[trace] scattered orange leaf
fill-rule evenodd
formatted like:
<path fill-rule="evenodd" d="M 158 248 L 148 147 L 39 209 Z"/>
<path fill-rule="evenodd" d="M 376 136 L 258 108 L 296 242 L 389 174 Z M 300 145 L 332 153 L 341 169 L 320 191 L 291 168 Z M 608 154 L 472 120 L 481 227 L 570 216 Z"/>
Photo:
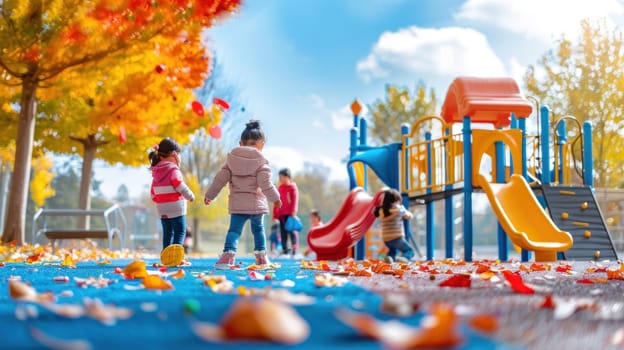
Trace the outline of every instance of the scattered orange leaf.
<path fill-rule="evenodd" d="M 145 278 L 147 275 L 146 265 L 145 261 L 139 260 L 135 260 L 125 267 L 123 270 L 124 275 L 128 278 L 132 279 L 136 279 Z"/>
<path fill-rule="evenodd" d="M 171 282 L 163 279 L 158 275 L 146 275 L 143 279 L 142 283 L 145 288 L 147 289 L 154 290 L 169 290 L 173 289 Z"/>
<path fill-rule="evenodd" d="M 492 333 L 498 330 L 498 319 L 491 315 L 478 315 L 471 318 L 468 324 L 473 328 L 479 331 L 487 333 Z"/>

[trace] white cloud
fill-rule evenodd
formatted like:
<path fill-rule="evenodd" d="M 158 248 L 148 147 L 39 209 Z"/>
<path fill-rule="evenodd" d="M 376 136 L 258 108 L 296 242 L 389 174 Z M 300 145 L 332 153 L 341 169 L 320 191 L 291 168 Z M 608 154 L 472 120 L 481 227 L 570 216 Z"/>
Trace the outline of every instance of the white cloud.
<path fill-rule="evenodd" d="M 305 97 L 306 101 L 311 104 L 314 108 L 318 109 L 322 109 L 325 107 L 325 103 L 322 97 L 316 94 L 312 93 Z"/>
<path fill-rule="evenodd" d="M 501 76 L 506 75 L 504 66 L 490 46 L 486 37 L 481 33 L 470 28 L 450 27 L 437 29 L 412 26 L 393 32 L 385 32 L 381 35 L 368 56 L 357 62 L 356 69 L 360 77 L 365 81 L 376 79 L 393 80 L 412 83 L 420 79 L 431 83 L 442 82 L 447 83 L 458 76 Z"/>
<path fill-rule="evenodd" d="M 333 130 L 340 131 L 349 130 L 353 125 L 353 115 L 350 106 L 351 103 L 344 105 L 334 110 L 327 107 L 323 98 L 316 94 L 313 93 L 308 95 L 303 100 L 308 103 L 314 111 L 314 115 L 320 115 L 320 117 L 313 118 L 312 125 L 314 127 L 323 130 L 327 130 L 327 125 L 324 121 L 329 117 L 329 124 Z M 363 116 L 369 112 L 366 106 L 360 102 L 362 105 L 362 112 L 359 114 Z"/>
<path fill-rule="evenodd" d="M 335 130 L 349 130 L 353 125 L 353 115 L 348 104 L 339 108 L 338 110 L 330 112 L 331 119 L 332 125 Z"/>
<path fill-rule="evenodd" d="M 508 64 L 510 75 L 513 78 L 521 85 L 523 81 L 523 77 L 527 69 L 527 65 L 522 65 L 517 58 L 513 57 L 511 57 Z"/>
<path fill-rule="evenodd" d="M 340 160 L 334 159 L 325 155 L 319 154 L 305 154 L 298 150 L 293 148 L 287 147 L 268 146 L 263 149 L 264 156 L 268 159 L 272 167 L 278 169 L 287 167 L 295 174 L 304 170 L 305 163 L 321 164 L 329 168 L 330 170 L 328 178 L 333 181 L 347 181 L 348 177 L 345 164 L 341 163 Z"/>
<path fill-rule="evenodd" d="M 322 121 L 320 118 L 314 118 L 312 122 L 312 126 L 318 129 L 325 130 L 326 130 L 326 126 Z"/>
<path fill-rule="evenodd" d="M 624 15 L 624 6 L 620 0 L 550 0 L 546 1 L 540 0 L 467 0 L 455 15 L 456 20 L 467 20 L 475 23 L 495 26 L 525 36 L 530 39 L 535 39 L 545 42 L 550 42 L 564 33 L 573 35 L 577 33 L 582 19 L 606 17 L 610 22 L 616 16 Z"/>

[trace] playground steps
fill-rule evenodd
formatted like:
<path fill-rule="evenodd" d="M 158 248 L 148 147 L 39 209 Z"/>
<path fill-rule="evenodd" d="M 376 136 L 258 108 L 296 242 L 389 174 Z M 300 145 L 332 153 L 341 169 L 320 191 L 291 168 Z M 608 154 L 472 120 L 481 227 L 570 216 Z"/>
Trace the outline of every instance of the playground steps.
<path fill-rule="evenodd" d="M 543 185 L 542 191 L 553 222 L 562 230 L 569 232 L 572 236 L 574 241 L 572 248 L 562 254 L 566 260 L 617 260 L 618 258 L 607 227 L 593 192 L 591 188 L 586 186 L 561 186 Z"/>

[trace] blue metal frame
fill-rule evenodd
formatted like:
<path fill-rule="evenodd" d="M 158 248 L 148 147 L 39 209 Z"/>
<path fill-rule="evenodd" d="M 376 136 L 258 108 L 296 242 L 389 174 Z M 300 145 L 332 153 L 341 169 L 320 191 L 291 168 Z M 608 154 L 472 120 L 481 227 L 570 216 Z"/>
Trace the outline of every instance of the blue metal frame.
<path fill-rule="evenodd" d="M 584 170 L 583 175 L 584 179 L 584 183 L 588 186 L 592 188 L 594 187 L 593 166 L 593 159 L 592 136 L 592 125 L 590 121 L 585 121 L 582 126 L 583 128 L 583 162 Z"/>
<path fill-rule="evenodd" d="M 453 196 L 449 196 L 445 198 L 445 258 L 453 258 L 454 240 L 454 206 Z M 453 190 L 453 185 L 446 185 L 444 190 Z M 448 168 L 448 157 L 445 157 L 444 161 L 444 165 Z M 446 177 L 446 183 L 449 183 L 449 174 L 445 171 Z M 446 136 L 450 136 L 450 130 L 446 128 Z M 448 156 L 448 151 L 444 153 Z M 447 142 L 445 146 L 449 144 Z"/>
<path fill-rule="evenodd" d="M 464 197 L 464 221 L 463 219 L 464 226 L 464 260 L 468 262 L 472 260 L 473 236 L 472 200 L 473 187 L 472 184 L 472 152 L 471 148 L 472 142 L 472 134 L 470 118 L 469 116 L 464 116 L 463 121 L 463 134 L 464 140 L 463 144 L 464 152 L 464 187 L 463 191 Z"/>
<path fill-rule="evenodd" d="M 565 119 L 561 121 L 558 125 L 556 132 L 558 137 L 557 148 L 556 152 L 560 153 L 559 154 L 559 158 L 560 162 L 559 161 L 558 168 L 554 170 L 557 171 L 559 176 L 559 184 L 563 183 L 564 168 L 563 159 L 563 145 L 567 142 L 566 125 Z"/>
<path fill-rule="evenodd" d="M 540 137 L 541 141 L 541 157 L 542 161 L 541 166 L 541 180 L 542 184 L 548 184 L 552 183 L 551 170 L 550 143 L 550 127 L 549 123 L 550 117 L 550 112 L 548 106 L 542 106 L 540 109 L 540 119 L 541 133 Z"/>
<path fill-rule="evenodd" d="M 435 249 L 434 238 L 434 232 L 435 228 L 434 217 L 434 205 L 432 201 L 426 202 L 426 243 L 427 259 L 432 261 L 434 254 Z M 431 168 L 432 168 L 432 154 L 431 143 L 427 143 L 427 183 L 428 187 L 426 191 L 427 194 L 431 194 L 432 176 L 433 172 Z M 425 137 L 425 141 L 431 141 L 431 132 L 426 132 Z"/>

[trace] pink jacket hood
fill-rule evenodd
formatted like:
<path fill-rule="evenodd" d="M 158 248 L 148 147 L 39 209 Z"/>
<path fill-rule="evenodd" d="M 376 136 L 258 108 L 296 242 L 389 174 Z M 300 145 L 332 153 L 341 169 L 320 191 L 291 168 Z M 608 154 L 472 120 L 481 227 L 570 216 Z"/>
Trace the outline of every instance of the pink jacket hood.
<path fill-rule="evenodd" d="M 180 168 L 174 163 L 169 161 L 160 161 L 157 165 L 151 168 L 153 180 L 156 183 L 169 183 L 169 179 L 171 176 L 171 172 L 172 172 Z"/>
<path fill-rule="evenodd" d="M 264 165 L 268 165 L 268 161 L 263 157 L 262 153 L 253 147 L 236 147 L 228 154 L 226 163 L 234 176 L 248 176 L 255 175 L 259 168 Z"/>

